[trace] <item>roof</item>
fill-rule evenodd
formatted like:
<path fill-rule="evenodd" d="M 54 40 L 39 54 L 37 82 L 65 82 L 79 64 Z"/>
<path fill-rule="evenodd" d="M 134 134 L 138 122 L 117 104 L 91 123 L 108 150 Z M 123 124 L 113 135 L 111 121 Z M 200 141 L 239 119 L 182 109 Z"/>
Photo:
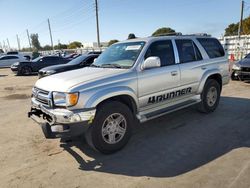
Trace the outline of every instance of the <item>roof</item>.
<path fill-rule="evenodd" d="M 181 38 L 179 39 L 184 38 L 189 38 L 191 39 L 200 37 L 205 38 L 211 38 L 211 36 L 207 34 L 203 33 L 197 34 L 183 35 L 180 33 L 176 33 L 175 35 L 171 34 L 172 35 L 156 36 L 152 36 L 143 38 L 139 38 L 131 39 L 119 42 L 117 43 L 130 42 L 140 42 L 142 41 L 147 42 L 158 39 L 156 40 L 172 39 Z"/>

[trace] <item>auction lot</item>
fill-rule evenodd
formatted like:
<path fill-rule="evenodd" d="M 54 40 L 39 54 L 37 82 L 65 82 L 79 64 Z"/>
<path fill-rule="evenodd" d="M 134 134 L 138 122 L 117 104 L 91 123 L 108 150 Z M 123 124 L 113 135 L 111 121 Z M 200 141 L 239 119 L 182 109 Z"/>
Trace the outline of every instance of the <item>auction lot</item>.
<path fill-rule="evenodd" d="M 37 76 L 27 76 L 17 77 L 8 69 L 0 69 L 0 179 L 0 187 L 94 187 L 204 187 L 225 187 L 250 188 L 250 82 L 239 82 L 231 81 L 229 85 L 224 87 L 220 104 L 218 108 L 214 113 L 206 115 L 198 112 L 193 107 L 176 112 L 148 122 L 136 127 L 132 138 L 129 143 L 123 150 L 111 155 L 104 155 L 91 150 L 82 138 L 75 138 L 71 142 L 63 143 L 59 139 L 46 141 L 39 126 L 27 117 L 27 113 L 30 107 L 30 99 L 31 89 L 37 79 Z"/>

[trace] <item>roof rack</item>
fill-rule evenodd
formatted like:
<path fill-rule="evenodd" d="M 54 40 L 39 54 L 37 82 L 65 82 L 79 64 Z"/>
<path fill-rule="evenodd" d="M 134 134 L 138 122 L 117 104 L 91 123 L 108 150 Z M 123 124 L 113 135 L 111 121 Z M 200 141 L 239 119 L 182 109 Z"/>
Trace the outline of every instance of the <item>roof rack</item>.
<path fill-rule="evenodd" d="M 180 36 L 183 34 L 180 32 L 173 32 L 171 33 L 165 33 L 159 34 L 153 37 L 167 36 Z"/>
<path fill-rule="evenodd" d="M 210 34 L 204 33 L 196 33 L 192 34 L 186 34 L 189 36 L 212 36 Z"/>

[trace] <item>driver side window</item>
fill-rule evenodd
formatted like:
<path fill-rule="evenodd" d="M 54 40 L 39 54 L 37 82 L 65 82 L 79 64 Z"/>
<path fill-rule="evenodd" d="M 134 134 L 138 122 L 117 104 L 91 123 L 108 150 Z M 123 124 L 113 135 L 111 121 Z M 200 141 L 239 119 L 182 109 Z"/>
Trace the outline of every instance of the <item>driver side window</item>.
<path fill-rule="evenodd" d="M 157 41 L 152 43 L 148 49 L 145 55 L 144 59 L 147 59 L 149 57 L 155 56 L 160 58 L 161 62 L 161 67 L 175 64 L 175 59 L 174 55 L 173 46 L 171 40 L 165 40 L 163 41 Z"/>

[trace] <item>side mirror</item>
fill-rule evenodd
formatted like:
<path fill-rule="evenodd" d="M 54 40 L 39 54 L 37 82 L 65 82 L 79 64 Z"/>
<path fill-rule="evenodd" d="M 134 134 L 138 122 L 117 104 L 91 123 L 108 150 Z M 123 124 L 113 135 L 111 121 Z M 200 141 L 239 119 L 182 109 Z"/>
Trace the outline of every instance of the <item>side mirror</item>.
<path fill-rule="evenodd" d="M 154 68 L 159 67 L 161 66 L 161 62 L 159 57 L 153 56 L 151 57 L 149 57 L 145 60 L 144 61 L 142 64 L 142 69 L 144 70 Z"/>

